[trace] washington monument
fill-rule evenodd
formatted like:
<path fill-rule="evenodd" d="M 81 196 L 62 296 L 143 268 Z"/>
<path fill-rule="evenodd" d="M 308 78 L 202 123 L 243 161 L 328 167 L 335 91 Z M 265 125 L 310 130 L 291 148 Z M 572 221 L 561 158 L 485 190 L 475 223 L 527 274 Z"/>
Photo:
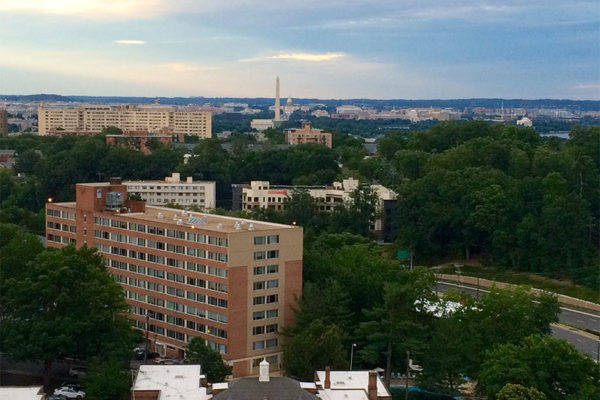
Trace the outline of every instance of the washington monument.
<path fill-rule="evenodd" d="M 278 75 L 276 78 L 276 93 L 274 109 L 275 114 L 274 119 L 274 121 L 280 121 L 280 83 Z"/>

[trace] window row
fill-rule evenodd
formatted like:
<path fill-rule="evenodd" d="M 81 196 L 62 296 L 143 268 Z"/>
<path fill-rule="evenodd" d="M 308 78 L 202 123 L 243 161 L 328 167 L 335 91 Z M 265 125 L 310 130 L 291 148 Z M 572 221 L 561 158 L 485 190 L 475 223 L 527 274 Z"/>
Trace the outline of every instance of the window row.
<path fill-rule="evenodd" d="M 186 313 L 192 315 L 222 323 L 227 323 L 227 315 L 213 311 L 208 310 L 198 307 L 186 305 L 184 308 Z M 132 291 L 127 291 L 127 298 L 141 302 L 147 303 L 156 306 L 165 308 L 166 301 L 164 299 Z M 160 313 L 155 312 L 156 315 Z"/>
<path fill-rule="evenodd" d="M 258 236 L 254 237 L 254 244 L 256 245 L 271 244 L 279 243 L 279 235 L 268 235 L 264 236 Z"/>
<path fill-rule="evenodd" d="M 278 324 L 267 324 L 269 325 L 256 326 L 252 328 L 252 335 L 259 335 L 273 333 L 277 333 L 278 329 Z"/>
<path fill-rule="evenodd" d="M 253 282 L 253 290 L 263 290 L 267 289 L 278 288 L 278 281 L 279 280 L 275 279 L 274 280 L 260 281 Z"/>
<path fill-rule="evenodd" d="M 48 233 L 46 238 L 48 241 L 65 244 L 74 243 L 75 243 L 75 239 L 64 236 L 49 234 Z"/>
<path fill-rule="evenodd" d="M 75 220 L 76 216 L 75 212 L 70 212 L 63 210 L 59 210 L 48 208 L 47 209 L 47 215 L 64 219 Z"/>
<path fill-rule="evenodd" d="M 260 251 L 254 252 L 254 260 L 258 260 L 269 259 L 278 258 L 279 256 L 279 250 L 268 250 L 266 251 Z"/>
<path fill-rule="evenodd" d="M 204 324 L 174 316 L 139 307 L 133 305 L 129 307 L 131 313 L 143 316 L 148 316 L 149 319 L 155 320 L 182 327 L 217 337 L 225 339 L 227 338 L 227 331 L 224 329 Z"/>
<path fill-rule="evenodd" d="M 279 265 L 275 264 L 273 265 L 259 266 L 255 266 L 253 269 L 253 273 L 255 276 L 258 275 L 270 274 L 277 273 L 278 271 L 278 266 Z"/>
<path fill-rule="evenodd" d="M 270 348 L 277 347 L 278 343 L 278 342 L 277 338 L 273 338 L 271 339 L 264 340 L 260 341 L 257 341 L 253 342 L 253 350 L 261 350 L 266 348 Z"/>
<path fill-rule="evenodd" d="M 270 304 L 277 303 L 278 301 L 278 295 L 276 294 L 272 294 L 274 295 L 256 296 L 253 299 L 253 305 Z"/>
<path fill-rule="evenodd" d="M 55 222 L 49 221 L 47 223 L 47 227 L 52 229 L 65 231 L 66 232 L 76 233 L 76 226 L 67 224 L 63 224 Z"/>
<path fill-rule="evenodd" d="M 273 318 L 277 318 L 278 316 L 278 309 L 270 309 L 272 310 L 267 310 L 257 311 L 253 312 L 253 320 L 257 320 Z"/>

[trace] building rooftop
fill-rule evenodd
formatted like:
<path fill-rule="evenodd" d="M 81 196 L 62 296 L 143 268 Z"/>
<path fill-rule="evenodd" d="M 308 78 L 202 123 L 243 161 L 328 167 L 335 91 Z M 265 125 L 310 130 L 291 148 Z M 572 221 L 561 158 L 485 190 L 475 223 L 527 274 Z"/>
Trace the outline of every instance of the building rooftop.
<path fill-rule="evenodd" d="M 286 377 L 271 377 L 269 382 L 259 382 L 259 378 L 242 378 L 228 382 L 228 389 L 215 395 L 212 400 L 295 400 L 314 400 L 319 398 L 302 387 L 300 382 Z"/>
<path fill-rule="evenodd" d="M 23 387 L 9 386 L 4 387 L 0 387 L 0 398 L 4 399 L 19 400 L 42 400 L 44 397 L 44 392 L 42 386 L 31 386 Z"/>
<path fill-rule="evenodd" d="M 346 393 L 351 390 L 361 390 L 367 393 L 369 377 L 369 371 L 338 371 L 332 370 L 330 373 L 331 391 L 342 390 Z M 388 391 L 382 381 L 378 377 L 377 382 L 377 396 L 381 397 L 390 396 Z M 325 371 L 316 371 L 318 379 L 317 386 L 321 386 L 325 380 Z M 337 399 L 333 393 L 327 399 Z M 359 399 L 362 397 L 354 397 Z"/>
<path fill-rule="evenodd" d="M 152 222 L 173 225 L 179 225 L 183 227 L 226 233 L 231 233 L 247 231 L 267 231 L 275 229 L 300 229 L 296 226 L 281 224 L 271 222 L 257 221 L 248 219 L 210 214 L 198 212 L 146 205 L 145 212 L 117 213 L 105 210 L 106 215 L 125 216 L 129 219 L 135 219 L 147 223 Z M 75 209 L 77 203 L 73 202 L 64 203 L 51 203 L 59 207 L 70 208 Z M 89 184 L 95 186 L 99 186 L 103 184 Z"/>
<path fill-rule="evenodd" d="M 141 390 L 160 390 L 159 400 L 206 400 L 212 396 L 207 393 L 206 388 L 200 386 L 201 370 L 201 365 L 141 365 L 132 388 L 134 391 Z"/>

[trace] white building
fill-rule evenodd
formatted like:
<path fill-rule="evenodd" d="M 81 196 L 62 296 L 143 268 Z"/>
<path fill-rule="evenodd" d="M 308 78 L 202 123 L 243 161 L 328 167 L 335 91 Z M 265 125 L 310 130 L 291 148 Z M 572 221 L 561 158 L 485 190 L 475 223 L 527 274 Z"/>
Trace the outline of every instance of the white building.
<path fill-rule="evenodd" d="M 180 400 L 207 400 L 212 398 L 212 395 L 207 392 L 205 375 L 201 374 L 201 365 L 141 365 L 136 376 L 133 386 L 131 390 L 132 395 L 132 399 L 138 398 L 165 400 L 175 399 Z"/>
<path fill-rule="evenodd" d="M 317 397 L 323 400 L 392 400 L 391 395 L 378 375 L 376 371 L 331 371 L 327 367 L 324 371 L 316 371 L 315 373 L 317 392 Z"/>
<path fill-rule="evenodd" d="M 258 131 L 263 131 L 269 128 L 273 128 L 274 127 L 274 123 L 272 119 L 255 119 L 251 120 L 251 127 L 252 129 L 256 129 Z"/>
<path fill-rule="evenodd" d="M 24 387 L 8 386 L 0 387 L 0 399 L 21 400 L 41 400 L 45 399 L 45 394 L 42 386 L 28 386 Z"/>
<path fill-rule="evenodd" d="M 172 203 L 180 205 L 186 208 L 196 206 L 202 210 L 208 210 L 216 207 L 216 183 L 213 181 L 193 181 L 193 177 L 189 177 L 184 181 L 182 181 L 179 173 L 172 173 L 171 177 L 166 177 L 164 181 L 124 181 L 123 184 L 127 186 L 128 193 L 133 194 L 139 194 L 142 199 L 150 205 L 160 206 L 168 203 Z"/>
<path fill-rule="evenodd" d="M 527 117 L 524 117 L 516 121 L 516 124 L 519 126 L 532 127 L 532 120 Z"/>

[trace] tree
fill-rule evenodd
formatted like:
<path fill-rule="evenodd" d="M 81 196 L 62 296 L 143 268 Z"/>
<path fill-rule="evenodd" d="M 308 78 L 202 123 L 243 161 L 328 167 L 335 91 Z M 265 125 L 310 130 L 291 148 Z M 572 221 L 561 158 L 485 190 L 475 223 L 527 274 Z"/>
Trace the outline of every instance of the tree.
<path fill-rule="evenodd" d="M 506 384 L 512 383 L 534 388 L 543 393 L 550 400 L 567 399 L 600 398 L 600 368 L 591 358 L 578 352 L 576 348 L 564 340 L 554 338 L 548 335 L 531 335 L 518 344 L 510 344 L 498 345 L 486 355 L 478 381 L 478 390 L 490 399 L 494 399 Z"/>
<path fill-rule="evenodd" d="M 508 383 L 497 393 L 496 398 L 498 400 L 546 400 L 546 397 L 543 393 L 532 387 L 526 387 L 521 385 Z"/>
<path fill-rule="evenodd" d="M 300 329 L 295 329 L 288 333 L 288 339 L 284 346 L 283 362 L 286 373 L 293 378 L 303 381 L 310 381 L 313 377 L 315 371 L 329 366 L 332 368 L 344 368 L 346 364 L 346 354 L 342 346 L 342 332 L 337 324 L 329 324 L 320 319 L 315 319 L 307 326 Z"/>
<path fill-rule="evenodd" d="M 102 259 L 94 250 L 84 247 L 77 249 L 70 245 L 62 249 L 47 248 L 24 266 L 22 274 L 7 279 L 3 298 L 6 302 L 6 307 L 2 309 L 0 332 L 1 349 L 10 357 L 19 360 L 43 360 L 45 384 L 47 388 L 51 365 L 54 360 L 64 354 L 87 360 L 99 355 L 106 360 L 128 360 L 135 336 L 130 323 L 124 315 L 128 310 L 121 287 L 112 278 L 107 272 Z"/>
<path fill-rule="evenodd" d="M 83 387 L 86 394 L 86 399 L 91 400 L 126 400 L 130 398 L 131 377 L 128 369 L 121 368 L 123 367 L 115 362 L 105 362 L 103 363 L 96 363 L 91 366 L 83 380 Z"/>
<path fill-rule="evenodd" d="M 114 126 L 107 126 L 103 128 L 100 133 L 102 135 L 123 135 L 123 130 Z"/>
<path fill-rule="evenodd" d="M 221 382 L 225 380 L 226 376 L 232 374 L 232 367 L 224 363 L 219 352 L 210 348 L 205 342 L 205 340 L 199 337 L 194 337 L 189 343 L 186 350 L 186 361 L 189 363 L 200 364 L 203 372 L 207 376 L 207 380 L 212 383 L 217 382 Z"/>
<path fill-rule="evenodd" d="M 362 358 L 372 365 L 376 365 L 380 360 L 381 355 L 385 355 L 385 378 L 386 384 L 389 388 L 393 356 L 402 359 L 405 350 L 411 351 L 420 350 L 422 346 L 422 324 L 415 309 L 415 302 L 419 300 L 423 301 L 431 297 L 432 289 L 435 282 L 435 277 L 431 272 L 422 267 L 418 267 L 412 272 L 404 271 L 400 273 L 398 279 L 385 284 L 382 304 L 365 311 L 367 320 L 360 325 L 360 330 L 366 343 L 363 349 L 359 353 Z"/>

